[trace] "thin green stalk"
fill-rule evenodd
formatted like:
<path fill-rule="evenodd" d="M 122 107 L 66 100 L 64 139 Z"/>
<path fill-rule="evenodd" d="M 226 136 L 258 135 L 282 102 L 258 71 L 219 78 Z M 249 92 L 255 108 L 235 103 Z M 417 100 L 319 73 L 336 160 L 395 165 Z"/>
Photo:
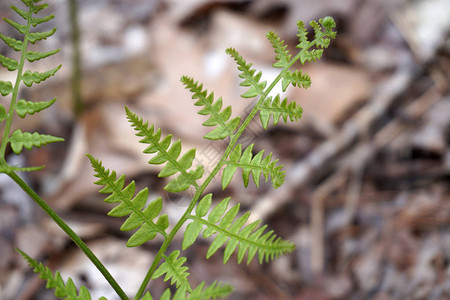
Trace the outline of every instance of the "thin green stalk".
<path fill-rule="evenodd" d="M 122 300 L 127 300 L 129 299 L 125 293 L 106 268 L 90 249 L 81 239 L 59 216 L 40 196 L 19 177 L 16 173 L 11 171 L 7 173 L 31 198 L 37 203 L 58 226 L 67 234 L 78 247 L 82 250 L 89 259 L 96 267 L 108 282 Z"/>

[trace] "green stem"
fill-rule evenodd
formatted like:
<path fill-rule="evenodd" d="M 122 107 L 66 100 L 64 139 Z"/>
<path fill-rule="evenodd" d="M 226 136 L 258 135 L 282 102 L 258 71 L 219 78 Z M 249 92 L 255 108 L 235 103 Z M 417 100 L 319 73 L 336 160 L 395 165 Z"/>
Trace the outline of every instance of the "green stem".
<path fill-rule="evenodd" d="M 165 239 L 142 283 L 134 299 L 136 300 L 141 298 L 159 263 L 176 234 L 181 227 L 189 218 L 193 209 L 206 188 L 223 166 L 226 159 L 234 148 L 238 140 L 251 121 L 259 110 L 261 105 L 276 85 L 283 77 L 284 73 L 297 61 L 299 60 L 303 53 L 315 45 L 317 40 L 316 38 L 314 41 L 310 42 L 308 46 L 304 48 L 286 65 L 275 79 L 267 88 L 258 100 L 257 104 L 254 107 L 236 133 L 231 138 L 230 142 L 220 160 L 220 161 L 208 176 L 201 186 L 196 188 L 196 192 L 190 204 L 181 218 L 176 224 L 169 234 Z"/>
<path fill-rule="evenodd" d="M 116 292 L 122 300 L 127 300 L 129 299 L 125 293 L 106 268 L 95 255 L 90 249 L 81 239 L 59 216 L 34 190 L 30 187 L 14 172 L 8 172 L 7 174 L 37 203 L 58 226 L 67 234 L 78 247 L 82 250 L 89 259 L 96 267 L 105 278 L 111 286 Z"/>

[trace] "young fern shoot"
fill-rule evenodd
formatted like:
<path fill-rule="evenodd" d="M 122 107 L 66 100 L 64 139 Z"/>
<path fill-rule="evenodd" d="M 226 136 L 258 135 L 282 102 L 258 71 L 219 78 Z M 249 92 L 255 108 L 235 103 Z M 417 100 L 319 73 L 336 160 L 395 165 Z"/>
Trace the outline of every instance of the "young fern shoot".
<path fill-rule="evenodd" d="M 293 243 L 278 236 L 259 220 L 249 223 L 250 212 L 241 213 L 240 203 L 232 205 L 230 196 L 213 204 L 214 194 L 205 194 L 205 190 L 222 169 L 221 177 L 222 189 L 227 188 L 238 169 L 242 172 L 243 183 L 247 187 L 251 178 L 258 187 L 261 179 L 270 180 L 275 189 L 284 183 L 285 172 L 282 166 L 272 153 L 265 154 L 264 150 L 254 154 L 254 145 L 246 146 L 239 143 L 239 139 L 250 123 L 258 114 L 263 128 L 268 129 L 270 119 L 275 126 L 281 118 L 286 122 L 301 119 L 302 107 L 277 95 L 273 98 L 268 96 L 277 84 L 281 84 L 283 91 L 291 86 L 307 88 L 312 83 L 309 75 L 300 70 L 290 70 L 298 60 L 301 64 L 320 59 L 324 50 L 335 37 L 335 22 L 330 16 L 310 23 L 314 31 L 313 39 L 309 39 L 303 22 L 298 22 L 298 53 L 291 55 L 284 42 L 273 31 L 266 34 L 275 51 L 275 62 L 272 67 L 280 69 L 277 77 L 271 82 L 261 81 L 262 72 L 255 69 L 232 47 L 225 51 L 236 62 L 242 81 L 240 85 L 246 88 L 241 98 L 258 98 L 247 118 L 232 117 L 232 106 L 223 107 L 223 99 L 206 90 L 203 85 L 191 77 L 183 76 L 180 81 L 192 94 L 193 104 L 201 109 L 197 113 L 208 118 L 202 124 L 212 129 L 203 137 L 210 140 L 227 140 L 228 144 L 217 164 L 209 174 L 205 174 L 205 167 L 194 164 L 197 149 L 182 149 L 182 143 L 171 135 L 164 136 L 161 130 L 140 117 L 129 108 L 125 108 L 126 117 L 144 146 L 143 153 L 150 155 L 148 163 L 163 166 L 157 176 L 169 179 L 164 188 L 167 192 L 178 193 L 191 189 L 195 192 L 183 214 L 174 224 L 169 224 L 168 216 L 161 213 L 164 203 L 161 197 L 149 202 L 149 189 L 145 188 L 137 191 L 134 181 L 126 185 L 125 177 L 105 168 L 100 160 L 87 154 L 97 178 L 96 184 L 102 186 L 100 193 L 108 194 L 104 201 L 114 205 L 107 215 L 114 217 L 126 217 L 119 230 L 134 232 L 126 242 L 129 247 L 139 246 L 159 236 L 163 242 L 133 299 L 153 300 L 147 288 L 150 280 L 162 277 L 172 285 L 160 296 L 161 300 L 210 299 L 225 298 L 233 291 L 232 286 L 214 281 L 209 284 L 202 282 L 196 286 L 192 284 L 186 258 L 182 252 L 194 244 L 200 234 L 211 241 L 206 257 L 212 257 L 223 246 L 223 262 L 227 263 L 236 252 L 237 263 L 252 262 L 256 257 L 259 263 L 266 262 L 293 251 L 295 247 Z M 0 82 L 1 94 L 13 94 L 10 111 L 0 106 L 0 116 L 10 124 L 10 116 L 14 111 L 20 116 L 37 112 L 53 104 L 54 100 L 45 103 L 16 101 L 18 85 L 22 80 L 25 84 L 39 83 L 55 73 L 59 67 L 43 73 L 22 73 L 23 61 L 27 58 L 37 58 L 38 54 L 28 54 L 24 45 L 29 41 L 41 39 L 51 34 L 34 35 L 27 33 L 31 24 L 37 24 L 46 20 L 33 18 L 32 14 L 40 10 L 36 0 L 21 1 L 29 8 L 29 13 L 13 8 L 17 13 L 28 20 L 28 26 L 12 25 L 26 35 L 23 42 L 0 35 L 1 39 L 13 48 L 24 53 L 20 63 L 0 56 L 0 62 L 9 69 L 19 69 L 18 83 L 13 87 L 12 83 Z M 33 268 L 48 283 L 47 287 L 56 289 L 55 294 L 62 299 L 92 299 L 89 292 L 84 286 L 77 291 L 71 279 L 64 283 L 59 274 L 54 275 L 46 268 L 21 252 Z M 17 153 L 26 148 L 60 140 L 56 138 L 19 132 L 10 135 L 8 126 L 2 141 L 2 161 L 0 165 L 2 172 L 13 172 L 4 159 L 5 144 L 10 142 L 13 152 Z M 179 233 L 183 225 L 187 225 L 179 249 L 169 252 L 175 236 Z M 113 280 L 109 280 L 105 271 L 105 276 L 121 299 L 129 299 Z"/>

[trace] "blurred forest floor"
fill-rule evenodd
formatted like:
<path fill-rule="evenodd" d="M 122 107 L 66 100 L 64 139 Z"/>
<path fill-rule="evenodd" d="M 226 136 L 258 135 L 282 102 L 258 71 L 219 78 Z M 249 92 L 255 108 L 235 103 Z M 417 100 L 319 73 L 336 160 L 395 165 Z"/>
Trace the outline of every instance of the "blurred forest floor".
<path fill-rule="evenodd" d="M 235 291 L 229 299 L 286 299 L 307 300 L 352 299 L 450 299 L 450 0 L 342 1 L 287 0 L 234 1 L 190 0 L 117 0 L 79 1 L 83 77 L 82 82 L 83 112 L 75 118 L 70 86 L 71 66 L 71 47 L 67 1 L 50 0 L 50 8 L 57 17 L 47 27 L 58 26 L 56 35 L 33 47 L 43 51 L 61 48 L 61 54 L 33 65 L 33 70 L 46 70 L 63 62 L 63 68 L 56 77 L 30 89 L 23 89 L 26 99 L 42 101 L 58 97 L 57 105 L 52 109 L 15 123 L 15 127 L 64 137 L 66 141 L 30 151 L 21 156 L 9 155 L 11 162 L 30 166 L 46 164 L 45 170 L 22 175 L 88 244 L 130 295 L 136 291 L 161 243 L 158 238 L 139 248 L 125 248 L 128 233 L 118 231 L 122 221 L 106 217 L 110 207 L 98 193 L 86 153 L 103 160 L 105 166 L 136 180 L 138 188 L 149 186 L 153 198 L 162 193 L 165 209 L 174 223 L 187 205 L 190 193 L 180 196 L 165 193 L 157 175 L 158 169 L 145 163 L 149 159 L 126 121 L 124 109 L 126 105 L 167 134 L 172 133 L 183 141 L 184 150 L 195 146 L 205 170 L 211 169 L 224 147 L 222 142 L 211 143 L 201 137 L 207 132 L 188 92 L 179 81 L 182 75 L 192 76 L 233 106 L 234 115 L 245 115 L 252 102 L 238 97 L 243 92 L 234 61 L 225 54 L 225 48 L 234 47 L 270 81 L 277 73 L 271 68 L 275 55 L 264 33 L 274 30 L 296 51 L 296 20 L 308 21 L 329 15 L 336 18 L 338 34 L 320 62 L 307 64 L 304 68 L 312 77 L 312 87 L 306 90 L 289 88 L 286 97 L 304 106 L 303 119 L 296 123 L 281 124 L 264 131 L 256 120 L 243 138 L 243 143 L 255 143 L 255 149 L 271 152 L 284 164 L 287 172 L 285 185 L 275 191 L 268 183 L 257 189 L 252 182 L 247 190 L 237 175 L 229 188 L 223 192 L 217 179 L 208 190 L 219 200 L 229 195 L 255 218 L 261 218 L 282 237 L 292 240 L 297 247 L 294 253 L 264 265 L 239 265 L 233 259 L 225 266 L 217 254 L 207 261 L 205 256 L 209 241 L 201 241 L 183 253 L 188 259 L 192 282 L 220 280 L 235 285 Z M 18 247 L 45 264 L 91 289 L 93 298 L 117 299 L 106 282 L 68 238 L 7 178 L 0 176 L 0 299 L 54 299 L 13 248 Z M 16 19 L 8 5 L 19 1 L 1 0 L 0 16 Z M 161 280 L 154 280 L 150 287 L 156 297 L 168 286 Z M 15 32 L 2 21 L 0 32 L 15 37 Z M 0 44 L 0 54 L 14 56 L 5 44 Z M 2 81 L 14 76 L 3 68 L 0 73 Z M 180 248 L 180 233 L 172 249 Z"/>

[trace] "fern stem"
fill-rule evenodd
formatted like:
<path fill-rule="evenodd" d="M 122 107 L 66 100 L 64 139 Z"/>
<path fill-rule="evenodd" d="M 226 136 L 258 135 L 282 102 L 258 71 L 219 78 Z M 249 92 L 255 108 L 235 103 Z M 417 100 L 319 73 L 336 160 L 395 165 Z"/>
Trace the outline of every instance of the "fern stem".
<path fill-rule="evenodd" d="M 6 167 L 7 165 L 5 154 L 6 154 L 6 146 L 9 141 L 10 130 L 14 113 L 16 109 L 16 105 L 19 89 L 20 84 L 22 80 L 22 75 L 26 57 L 29 36 L 31 25 L 32 14 L 32 10 L 33 6 L 31 4 L 29 11 L 27 21 L 27 25 L 22 46 L 20 62 L 18 66 L 17 75 L 13 91 L 10 105 L 7 116 L 6 121 L 4 132 L 2 140 L 0 147 L 0 165 Z"/>
<path fill-rule="evenodd" d="M 11 171 L 7 173 L 9 177 L 13 179 L 46 213 L 72 240 L 85 254 L 89 259 L 96 267 L 108 282 L 122 300 L 127 300 L 129 299 L 125 293 L 106 268 L 90 249 L 72 229 L 62 219 L 35 191 L 14 172 Z"/>

